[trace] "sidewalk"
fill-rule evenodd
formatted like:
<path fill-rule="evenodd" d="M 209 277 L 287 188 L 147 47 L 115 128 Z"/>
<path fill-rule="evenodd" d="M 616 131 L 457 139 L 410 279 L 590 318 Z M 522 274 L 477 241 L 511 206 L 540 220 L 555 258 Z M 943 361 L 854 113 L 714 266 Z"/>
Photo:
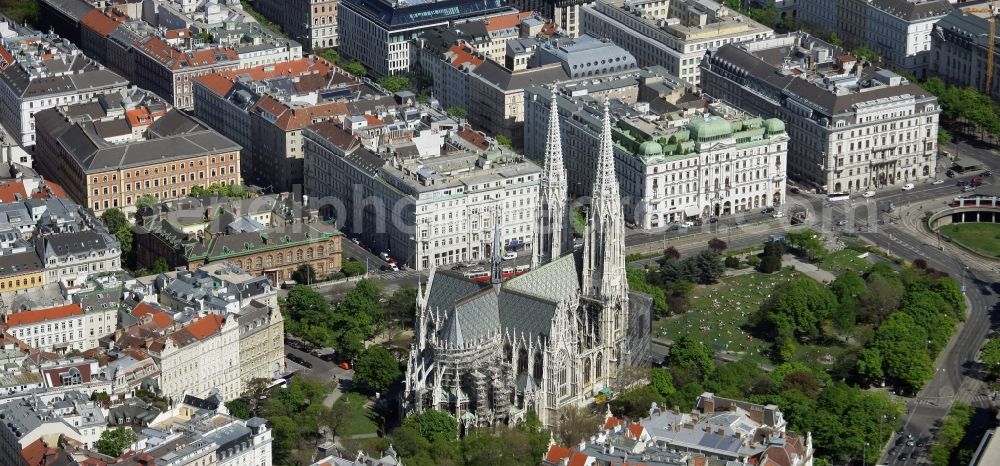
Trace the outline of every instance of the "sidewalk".
<path fill-rule="evenodd" d="M 820 269 L 815 265 L 802 262 L 792 255 L 786 254 L 782 258 L 782 264 L 785 265 L 792 266 L 795 270 L 820 282 L 826 284 L 831 283 L 836 277 L 834 274 L 828 271 Z"/>

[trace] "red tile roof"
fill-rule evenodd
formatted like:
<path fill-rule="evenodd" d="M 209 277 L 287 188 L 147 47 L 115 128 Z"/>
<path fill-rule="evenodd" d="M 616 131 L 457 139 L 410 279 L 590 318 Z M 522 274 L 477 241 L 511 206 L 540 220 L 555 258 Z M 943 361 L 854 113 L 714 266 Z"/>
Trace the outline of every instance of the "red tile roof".
<path fill-rule="evenodd" d="M 624 424 L 624 421 L 621 419 L 613 416 L 609 416 L 606 420 L 604 425 L 604 429 L 612 429 L 620 425 Z"/>
<path fill-rule="evenodd" d="M 187 29 L 171 29 L 173 30 L 168 30 L 164 32 L 164 37 L 168 39 L 176 39 L 188 37 L 191 37 L 191 32 Z"/>
<path fill-rule="evenodd" d="M 568 448 L 557 445 L 551 445 L 546 455 L 545 460 L 547 462 L 555 464 L 559 464 L 562 460 L 568 458 L 572 455 L 573 451 Z"/>
<path fill-rule="evenodd" d="M 76 368 L 80 373 L 82 382 L 87 383 L 91 381 L 90 363 L 82 363 L 52 368 L 43 370 L 44 376 L 51 387 L 57 387 L 62 386 L 62 382 L 60 378 L 61 374 L 69 372 L 71 368 Z"/>
<path fill-rule="evenodd" d="M 642 434 L 645 430 L 641 424 L 635 423 L 634 422 L 629 424 L 627 428 L 633 439 L 638 439 Z"/>
<path fill-rule="evenodd" d="M 61 459 L 66 454 L 60 449 L 50 448 L 44 443 L 43 439 L 40 438 L 23 448 L 20 453 L 28 466 L 46 466 L 52 464 L 59 464 Z"/>
<path fill-rule="evenodd" d="M 7 324 L 11 327 L 27 325 L 45 321 L 62 319 L 85 314 L 79 304 L 74 304 L 67 305 L 43 309 L 32 310 L 11 314 L 7 316 Z"/>
<path fill-rule="evenodd" d="M 222 48 L 199 50 L 188 52 L 181 52 L 159 37 L 151 36 L 137 42 L 135 47 L 167 67 L 174 70 L 189 67 L 195 67 L 219 63 L 219 58 L 224 57 L 236 64 L 239 57 L 233 48 Z"/>
<path fill-rule="evenodd" d="M 281 62 L 270 65 L 229 70 L 218 73 L 225 78 L 230 79 L 236 79 L 237 77 L 244 76 L 254 81 L 284 76 L 289 77 L 300 76 L 315 73 L 326 75 L 337 69 L 334 65 L 324 59 L 317 57 L 313 57 Z"/>
<path fill-rule="evenodd" d="M 174 323 L 173 319 L 171 315 L 146 303 L 141 303 L 132 310 L 132 315 L 138 318 L 142 321 L 151 321 L 158 329 L 165 329 Z M 151 316 L 147 318 L 146 316 Z"/>
<path fill-rule="evenodd" d="M 103 37 L 107 37 L 109 35 L 118 27 L 118 23 L 104 14 L 99 9 L 92 9 L 80 19 L 80 24 Z"/>
<path fill-rule="evenodd" d="M 211 73 L 196 78 L 195 81 L 200 83 L 219 96 L 224 96 L 234 87 L 234 83 L 230 80 L 218 73 Z"/>
<path fill-rule="evenodd" d="M 375 126 L 384 125 L 384 122 L 377 117 L 373 115 L 367 114 L 365 114 L 364 117 L 366 120 L 368 125 L 371 126 Z"/>
<path fill-rule="evenodd" d="M 67 194 L 61 186 L 51 181 L 44 180 L 37 190 L 28 193 L 23 180 L 15 180 L 4 183 L 0 183 L 0 203 L 7 203 L 20 202 L 31 198 L 35 199 L 54 198 L 63 198 L 68 199 Z"/>
<path fill-rule="evenodd" d="M 457 133 L 457 136 L 471 143 L 477 147 L 483 150 L 487 149 L 490 145 L 483 134 L 468 127 L 466 127 Z"/>
<path fill-rule="evenodd" d="M 14 58 L 6 48 L 0 45 L 0 71 L 4 70 L 15 62 Z"/>
<path fill-rule="evenodd" d="M 448 51 L 452 54 L 451 61 L 451 65 L 456 68 L 464 64 L 470 64 L 474 67 L 484 63 L 484 58 L 480 55 L 474 54 L 469 46 L 456 44 L 451 47 Z"/>
<path fill-rule="evenodd" d="M 501 15 L 484 19 L 486 30 L 491 32 L 494 31 L 511 28 L 519 25 L 523 20 L 529 18 L 534 14 L 530 11 Z"/>

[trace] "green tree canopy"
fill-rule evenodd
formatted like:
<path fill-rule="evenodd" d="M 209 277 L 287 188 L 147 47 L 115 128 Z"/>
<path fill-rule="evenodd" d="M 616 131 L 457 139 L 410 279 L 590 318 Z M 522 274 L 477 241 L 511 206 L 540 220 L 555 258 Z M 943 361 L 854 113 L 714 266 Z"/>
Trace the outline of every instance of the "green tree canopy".
<path fill-rule="evenodd" d="M 666 364 L 673 367 L 692 370 L 703 380 L 714 371 L 714 352 L 700 340 L 685 334 L 678 338 L 670 347 L 669 353 L 665 359 Z"/>
<path fill-rule="evenodd" d="M 895 378 L 901 382 L 905 388 L 914 391 L 933 376 L 934 371 L 932 362 L 927 352 L 928 340 L 927 332 L 908 314 L 901 312 L 897 312 L 888 316 L 882 324 L 876 331 L 870 346 L 877 349 L 883 360 L 883 368 L 885 375 Z"/>
<path fill-rule="evenodd" d="M 422 412 L 411 415 L 404 420 L 403 427 L 408 427 L 413 429 L 428 441 L 434 441 L 438 439 L 447 440 L 451 440 L 457 438 L 458 434 L 458 424 L 454 417 L 447 413 L 433 409 L 429 409 Z"/>
<path fill-rule="evenodd" d="M 376 345 L 368 348 L 361 353 L 355 364 L 355 381 L 365 384 L 377 391 L 382 391 L 400 379 L 401 374 L 398 361 L 388 350 L 381 346 Z"/>
<path fill-rule="evenodd" d="M 764 244 L 764 249 L 761 260 L 758 265 L 758 270 L 763 273 L 773 273 L 779 271 L 782 266 L 782 256 L 784 252 L 782 243 L 777 241 L 770 241 Z"/>
<path fill-rule="evenodd" d="M 129 228 L 130 224 L 126 215 L 118 208 L 111 208 L 104 211 L 100 217 L 110 233 L 115 233 L 125 228 Z"/>
<path fill-rule="evenodd" d="M 105 430 L 95 444 L 96 448 L 102 454 L 115 458 L 119 457 L 123 453 L 128 450 L 135 440 L 135 434 L 130 428 L 124 427 L 117 427 L 119 428 Z"/>
<path fill-rule="evenodd" d="M 364 263 L 357 261 L 348 261 L 342 263 L 341 271 L 348 277 L 363 275 L 366 271 L 366 267 Z"/>
<path fill-rule="evenodd" d="M 791 231 L 786 234 L 786 241 L 793 253 L 806 260 L 812 262 L 817 262 L 822 260 L 828 255 L 828 251 L 822 241 L 820 234 L 812 230 L 804 229 L 805 230 Z"/>
<path fill-rule="evenodd" d="M 773 332 L 779 337 L 783 338 L 793 336 L 814 338 L 819 336 L 822 323 L 830 316 L 837 306 L 837 299 L 829 289 L 813 279 L 803 276 L 799 276 L 777 288 L 769 300 L 762 305 L 761 311 L 765 313 L 763 321 L 773 328 Z"/>
<path fill-rule="evenodd" d="M 231 415 L 240 419 L 248 419 L 252 416 L 249 405 L 243 399 L 235 399 L 225 403 L 225 405 Z"/>
<path fill-rule="evenodd" d="M 386 76 L 379 79 L 378 84 L 389 92 L 393 93 L 412 88 L 411 87 L 411 81 L 405 76 L 394 75 L 392 76 Z"/>

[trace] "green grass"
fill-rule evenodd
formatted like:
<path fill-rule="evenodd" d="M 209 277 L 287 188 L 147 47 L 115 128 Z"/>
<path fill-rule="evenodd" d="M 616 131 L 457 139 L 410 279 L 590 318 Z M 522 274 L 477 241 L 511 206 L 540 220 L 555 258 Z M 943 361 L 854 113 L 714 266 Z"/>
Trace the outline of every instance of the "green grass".
<path fill-rule="evenodd" d="M 1000 256 L 1000 224 L 984 223 L 965 223 L 961 224 L 952 224 L 946 225 L 940 228 L 939 233 L 962 245 L 987 256 L 996 257 Z"/>
<path fill-rule="evenodd" d="M 844 249 L 830 254 L 817 266 L 821 269 L 826 270 L 836 275 L 838 275 L 846 271 L 852 271 L 857 272 L 866 270 L 872 265 L 868 260 L 858 257 L 861 253 L 854 250 Z"/>
<path fill-rule="evenodd" d="M 346 404 L 349 408 L 347 411 L 348 420 L 338 432 L 338 436 L 348 436 L 378 432 L 378 426 L 376 422 L 376 413 L 369 407 L 370 399 L 364 395 L 352 392 L 348 392 L 343 394 L 335 403 L 337 405 L 342 405 Z"/>
<path fill-rule="evenodd" d="M 690 310 L 685 314 L 664 318 L 657 321 L 654 332 L 654 336 L 661 339 L 676 340 L 681 335 L 688 334 L 697 337 L 717 351 L 727 351 L 743 352 L 752 357 L 770 348 L 771 343 L 755 338 L 751 340 L 746 337 L 749 333 L 745 327 L 753 314 L 770 295 L 775 287 L 790 280 L 792 273 L 786 270 L 772 274 L 754 273 L 726 278 L 713 285 L 696 287 L 692 294 Z"/>

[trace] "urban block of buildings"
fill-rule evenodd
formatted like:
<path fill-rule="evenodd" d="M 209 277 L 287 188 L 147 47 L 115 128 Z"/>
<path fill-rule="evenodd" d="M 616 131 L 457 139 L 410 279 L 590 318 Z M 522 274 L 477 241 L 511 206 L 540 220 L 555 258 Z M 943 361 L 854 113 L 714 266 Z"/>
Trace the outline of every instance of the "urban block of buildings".
<path fill-rule="evenodd" d="M 890 70 L 870 66 L 840 48 L 800 32 L 755 42 L 723 46 L 709 53 L 702 65 L 702 89 L 706 94 L 725 101 L 751 114 L 783 120 L 789 135 L 787 172 L 790 177 L 823 192 L 858 192 L 932 179 L 936 173 L 940 106 L 933 95 Z"/>
<path fill-rule="evenodd" d="M 232 200 L 225 198 L 191 198 L 158 204 L 144 214 L 142 222 L 134 228 L 137 262 L 150 266 L 162 257 L 171 268 L 183 267 L 192 272 L 207 264 L 226 261 L 250 273 L 267 277 L 275 286 L 287 280 L 302 266 L 311 266 L 317 275 L 324 276 L 337 272 L 341 267 L 341 235 L 335 227 L 319 220 L 316 210 L 289 195 L 269 195 L 241 200 Z"/>
<path fill-rule="evenodd" d="M 254 0 L 253 7 L 261 14 L 278 24 L 287 35 L 300 43 L 310 52 L 338 46 L 337 25 L 337 5 L 340 0 Z"/>
<path fill-rule="evenodd" d="M 328 121 L 311 126 L 306 131 L 306 191 L 315 198 L 337 200 L 337 222 L 347 231 L 359 236 L 372 247 L 389 253 L 399 261 L 419 270 L 464 261 L 487 260 L 493 239 L 493 215 L 498 208 L 503 210 L 503 247 L 532 243 L 540 169 L 537 165 L 498 147 L 464 148 L 449 143 L 442 153 L 427 157 L 376 152 L 362 146 L 357 138 L 336 122 Z"/>
<path fill-rule="evenodd" d="M 873 52 L 888 66 L 900 69 L 921 79 L 928 78 L 932 53 L 932 43 L 931 36 L 936 23 L 953 11 L 950 1 L 945 0 L 805 0 L 799 0 L 789 11 L 801 25 L 837 35 L 849 49 L 865 46 Z"/>
<path fill-rule="evenodd" d="M 39 171 L 51 179 L 60 181 L 73 200 L 99 213 L 111 208 L 133 211 L 139 199 L 145 195 L 163 201 L 186 196 L 194 186 L 206 187 L 213 184 L 232 185 L 241 184 L 240 169 L 240 146 L 183 111 L 172 108 L 160 99 L 146 91 L 134 90 L 115 94 L 105 94 L 87 102 L 44 109 L 35 116 L 42 141 L 37 146 Z"/>
<path fill-rule="evenodd" d="M 366 98 L 382 97 L 376 90 L 321 58 L 311 57 L 265 66 L 235 69 L 202 76 L 194 81 L 194 113 L 210 126 L 244 147 L 241 163 L 244 178 L 248 183 L 267 188 L 273 192 L 290 192 L 303 183 L 303 144 L 302 133 L 305 127 L 319 121 L 346 117 L 352 113 L 351 102 Z"/>
<path fill-rule="evenodd" d="M 626 220 L 644 229 L 664 227 L 673 222 L 753 211 L 768 207 L 779 207 L 785 200 L 785 172 L 789 139 L 782 122 L 776 118 L 764 119 L 746 114 L 724 103 L 688 92 L 684 83 L 661 69 L 651 68 L 628 76 L 596 82 L 570 81 L 556 86 L 565 162 L 575 168 L 567 173 L 571 196 L 588 196 L 583 180 L 593 177 L 596 168 L 591 160 L 590 149 L 599 142 L 601 127 L 601 99 L 611 98 L 613 147 Z M 527 155 L 537 158 L 543 156 L 549 135 L 543 130 L 549 117 L 552 89 L 537 87 L 527 90 L 525 147 Z"/>
<path fill-rule="evenodd" d="M 581 33 L 609 39 L 631 53 L 635 58 L 639 66 L 663 66 L 670 73 L 694 85 L 701 85 L 701 72 L 699 65 L 707 51 L 727 45 L 773 37 L 773 30 L 712 0 L 627 0 L 599 0 L 581 8 Z"/>
<path fill-rule="evenodd" d="M 36 34 L 3 40 L 0 55 L 4 55 L 6 64 L 0 67 L 0 121 L 5 131 L 21 146 L 28 147 L 36 145 L 35 114 L 45 109 L 60 105 L 69 105 L 90 100 L 100 94 L 124 90 L 128 85 L 128 81 L 87 56 L 69 41 L 50 34 Z M 31 159 L 23 164 L 31 166 Z"/>
<path fill-rule="evenodd" d="M 995 75 L 990 85 L 990 89 L 986 89 L 986 70 L 989 59 L 988 48 L 988 35 L 990 26 L 989 13 L 979 11 L 984 5 L 958 6 L 934 24 L 934 29 L 930 36 L 930 56 L 928 68 L 928 76 L 939 77 L 948 83 L 962 87 L 969 87 L 982 91 L 995 99 L 1000 98 L 1000 79 Z M 1000 56 L 994 43 L 993 65 L 996 70 Z"/>
<path fill-rule="evenodd" d="M 711 464 L 724 464 L 728 466 L 812 466 L 815 451 L 810 434 L 800 435 L 787 431 L 786 423 L 780 410 L 775 405 L 762 405 L 719 397 L 711 393 L 703 393 L 698 399 L 694 410 L 689 414 L 652 405 L 648 417 L 631 421 L 614 416 L 608 412 L 597 434 L 569 447 L 561 446 L 552 441 L 541 464 L 545 466 L 572 464 L 588 465 L 629 464 L 633 463 L 654 466 L 689 466 Z"/>
<path fill-rule="evenodd" d="M 570 79 L 604 77 L 634 70 L 637 62 L 633 55 L 609 40 L 587 35 L 571 38 L 546 36 L 546 25 L 536 17 L 526 14 L 512 14 L 464 23 L 452 28 L 439 27 L 426 32 L 415 42 L 421 72 L 429 77 L 434 84 L 434 94 L 445 108 L 455 106 L 470 110 L 468 120 L 473 127 L 492 135 L 508 137 L 517 147 L 523 143 L 524 89 L 530 86 L 543 86 Z"/>
<path fill-rule="evenodd" d="M 453 27 L 464 22 L 500 15 L 516 13 L 515 9 L 500 0 L 458 0 L 428 1 L 418 0 L 401 2 L 392 0 L 342 0 L 337 3 L 337 20 L 338 52 L 345 56 L 357 59 L 370 71 L 377 75 L 394 75 L 411 71 L 411 52 L 412 40 L 426 30 L 436 27 Z"/>

